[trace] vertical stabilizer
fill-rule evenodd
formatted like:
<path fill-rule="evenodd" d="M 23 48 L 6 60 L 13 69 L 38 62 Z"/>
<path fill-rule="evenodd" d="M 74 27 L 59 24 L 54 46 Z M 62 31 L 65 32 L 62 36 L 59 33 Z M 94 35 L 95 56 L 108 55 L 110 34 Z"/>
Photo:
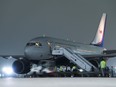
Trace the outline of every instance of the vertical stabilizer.
<path fill-rule="evenodd" d="M 102 13 L 104 14 L 102 16 L 100 22 L 96 35 L 94 39 L 91 43 L 91 44 L 96 46 L 103 47 L 104 40 L 104 36 L 106 24 L 106 13 Z"/>

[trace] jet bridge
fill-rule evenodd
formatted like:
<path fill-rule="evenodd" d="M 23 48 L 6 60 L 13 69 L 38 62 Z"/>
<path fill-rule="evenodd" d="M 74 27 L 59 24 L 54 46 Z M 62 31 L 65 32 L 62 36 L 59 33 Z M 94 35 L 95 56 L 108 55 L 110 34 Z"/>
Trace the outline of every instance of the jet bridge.
<path fill-rule="evenodd" d="M 74 53 L 70 48 L 65 48 L 61 47 L 59 48 L 55 47 L 52 52 L 52 55 L 63 55 L 64 56 L 68 59 L 74 63 L 79 67 L 87 72 L 92 72 L 93 69 L 93 72 L 98 72 L 98 69 L 92 64 L 87 60 L 79 54 Z"/>

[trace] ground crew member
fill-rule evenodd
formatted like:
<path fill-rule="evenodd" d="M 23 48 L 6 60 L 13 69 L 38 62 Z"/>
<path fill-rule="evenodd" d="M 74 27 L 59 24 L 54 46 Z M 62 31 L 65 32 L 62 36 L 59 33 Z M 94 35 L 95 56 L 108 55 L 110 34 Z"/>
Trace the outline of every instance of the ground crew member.
<path fill-rule="evenodd" d="M 68 71 L 66 72 L 71 72 L 71 70 L 70 66 L 67 66 L 66 70 Z"/>
<path fill-rule="evenodd" d="M 76 66 L 73 66 L 72 68 L 72 72 L 75 72 L 76 70 Z"/>
<path fill-rule="evenodd" d="M 105 73 L 106 66 L 106 62 L 103 58 L 102 61 L 100 63 L 100 67 L 102 76 L 104 77 L 106 72 Z"/>
<path fill-rule="evenodd" d="M 59 70 L 60 74 L 59 72 L 60 77 L 64 77 L 63 68 L 63 66 L 60 66 Z"/>
<path fill-rule="evenodd" d="M 64 67 L 60 66 L 59 71 L 62 72 L 63 72 L 63 68 Z"/>
<path fill-rule="evenodd" d="M 75 77 L 77 74 L 77 67 L 74 65 L 72 68 L 72 73 L 71 77 Z"/>
<path fill-rule="evenodd" d="M 66 76 L 68 77 L 71 77 L 71 67 L 70 66 L 66 66 L 66 74 L 67 72 Z"/>

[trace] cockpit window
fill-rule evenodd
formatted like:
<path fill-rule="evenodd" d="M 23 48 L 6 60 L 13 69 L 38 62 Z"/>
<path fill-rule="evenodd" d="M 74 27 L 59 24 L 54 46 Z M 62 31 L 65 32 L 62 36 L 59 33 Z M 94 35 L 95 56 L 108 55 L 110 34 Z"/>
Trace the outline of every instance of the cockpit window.
<path fill-rule="evenodd" d="M 31 42 L 26 44 L 28 45 L 26 46 L 32 46 L 36 44 Z"/>
<path fill-rule="evenodd" d="M 39 42 L 30 42 L 26 44 L 28 45 L 26 46 L 38 46 L 38 47 L 43 45 Z"/>
<path fill-rule="evenodd" d="M 41 46 L 43 45 L 39 42 L 36 42 L 35 45 L 37 46 Z"/>

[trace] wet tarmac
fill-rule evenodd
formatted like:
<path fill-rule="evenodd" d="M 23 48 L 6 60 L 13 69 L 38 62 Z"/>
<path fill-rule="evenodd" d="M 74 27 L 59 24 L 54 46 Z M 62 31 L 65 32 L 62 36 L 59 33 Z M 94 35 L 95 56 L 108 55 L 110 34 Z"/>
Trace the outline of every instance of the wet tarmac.
<path fill-rule="evenodd" d="M 116 78 L 0 78 L 0 87 L 116 87 Z"/>

